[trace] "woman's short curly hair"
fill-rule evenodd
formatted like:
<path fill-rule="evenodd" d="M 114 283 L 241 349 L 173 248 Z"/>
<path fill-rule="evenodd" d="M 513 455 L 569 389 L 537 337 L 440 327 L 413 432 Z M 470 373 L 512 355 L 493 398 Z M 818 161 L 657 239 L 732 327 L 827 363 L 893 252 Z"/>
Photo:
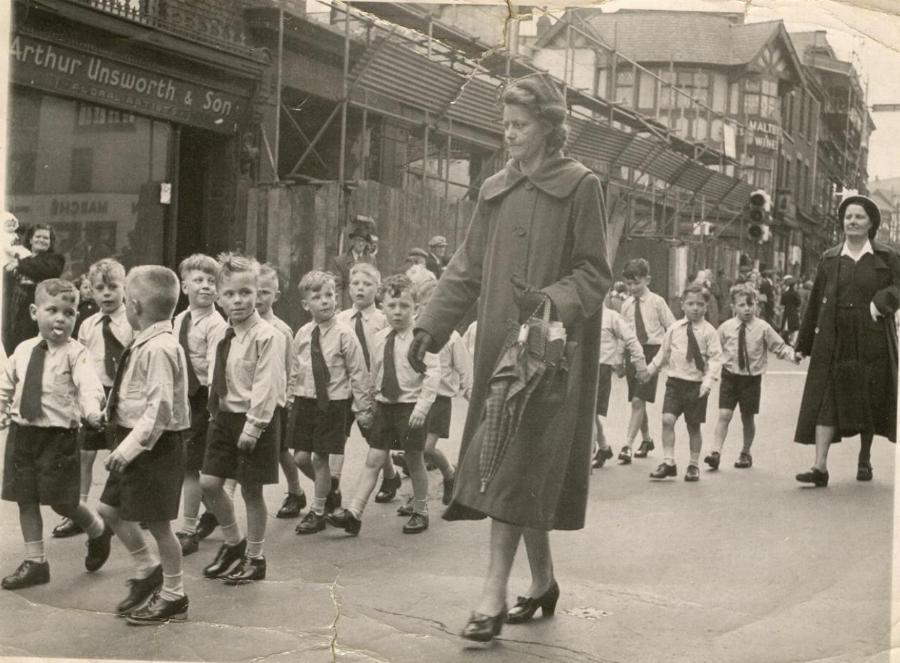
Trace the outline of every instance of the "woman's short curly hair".
<path fill-rule="evenodd" d="M 546 148 L 548 153 L 554 153 L 564 148 L 568 135 L 568 128 L 566 124 L 567 109 L 565 99 L 555 82 L 544 74 L 532 74 L 511 82 L 504 90 L 501 96 L 502 105 L 520 105 L 551 127 L 546 139 Z"/>

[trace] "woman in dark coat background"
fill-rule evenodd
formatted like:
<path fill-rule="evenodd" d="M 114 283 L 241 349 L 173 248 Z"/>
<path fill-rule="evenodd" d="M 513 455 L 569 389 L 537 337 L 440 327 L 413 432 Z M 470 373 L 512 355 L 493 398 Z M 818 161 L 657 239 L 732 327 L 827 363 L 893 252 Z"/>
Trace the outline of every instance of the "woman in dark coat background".
<path fill-rule="evenodd" d="M 900 305 L 900 257 L 888 247 L 874 240 L 880 221 L 879 211 L 874 202 L 863 196 L 850 196 L 842 201 L 837 212 L 844 229 L 844 242 L 826 251 L 821 260 L 800 331 L 796 348 L 798 355 L 811 357 L 795 434 L 795 442 L 816 445 L 816 456 L 812 470 L 797 475 L 797 481 L 823 487 L 828 485 L 827 455 L 830 445 L 846 437 L 861 435 L 857 480 L 872 480 L 870 450 L 874 434 L 896 441 L 897 343 L 894 315 Z"/>
<path fill-rule="evenodd" d="M 34 301 L 36 284 L 43 280 L 61 277 L 65 263 L 65 258 L 54 251 L 55 235 L 49 225 L 37 224 L 29 229 L 25 237 L 25 246 L 13 247 L 15 257 L 5 266 L 10 276 L 6 281 L 12 281 L 10 307 L 4 326 L 4 346 L 8 354 L 12 354 L 18 344 L 38 334 L 37 324 L 30 316 L 30 306 Z"/>
<path fill-rule="evenodd" d="M 512 82 L 503 95 L 503 122 L 510 159 L 505 168 L 485 181 L 466 238 L 449 263 L 426 310 L 417 320 L 416 337 L 409 351 L 414 367 L 427 350 L 437 353 L 472 304 L 479 300 L 473 387 L 463 438 L 453 500 L 444 516 L 447 520 L 492 518 L 488 572 L 478 604 L 462 634 L 467 640 L 490 641 L 503 624 L 529 621 L 539 606 L 544 614 L 553 614 L 559 593 L 553 570 L 548 531 L 555 529 L 579 530 L 584 525 L 597 380 L 601 306 L 612 279 L 606 253 L 606 220 L 600 181 L 588 168 L 560 154 L 565 141 L 565 101 L 551 80 L 537 74 Z M 480 480 L 480 455 L 485 435 L 484 415 L 489 382 L 511 324 L 541 309 L 545 300 L 552 302 L 553 318 L 565 324 L 569 372 L 555 402 L 532 397 L 516 435 L 511 439 L 494 476 L 486 486 Z M 532 577 L 530 588 L 507 615 L 506 596 L 509 573 L 520 539 L 524 539 Z"/>
<path fill-rule="evenodd" d="M 782 317 L 782 325 L 781 334 L 785 342 L 792 345 L 793 337 L 799 329 L 800 323 L 800 316 L 799 316 L 801 301 L 800 296 L 797 291 L 797 285 L 795 279 L 791 276 L 784 277 L 784 289 L 781 295 L 781 304 L 783 308 Z"/>

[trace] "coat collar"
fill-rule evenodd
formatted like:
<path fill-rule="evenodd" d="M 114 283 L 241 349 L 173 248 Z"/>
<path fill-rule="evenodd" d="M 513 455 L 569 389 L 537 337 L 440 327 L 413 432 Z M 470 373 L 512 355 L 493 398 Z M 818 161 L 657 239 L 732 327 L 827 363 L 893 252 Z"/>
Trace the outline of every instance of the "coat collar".
<path fill-rule="evenodd" d="M 482 187 L 482 197 L 486 200 L 491 200 L 506 194 L 523 180 L 527 180 L 543 192 L 555 198 L 563 199 L 571 195 L 583 177 L 591 171 L 582 164 L 570 158 L 557 155 L 546 158 L 537 172 L 527 176 L 519 170 L 518 165 L 515 160 L 509 160 L 503 169 L 486 180 Z"/>
<path fill-rule="evenodd" d="M 888 246 L 876 240 L 870 240 L 871 247 L 873 251 L 876 262 L 876 267 L 880 268 L 887 267 L 887 263 L 884 258 L 884 254 L 890 254 L 893 250 Z M 842 243 L 828 249 L 822 254 L 824 259 L 830 259 L 839 258 L 844 244 Z"/>

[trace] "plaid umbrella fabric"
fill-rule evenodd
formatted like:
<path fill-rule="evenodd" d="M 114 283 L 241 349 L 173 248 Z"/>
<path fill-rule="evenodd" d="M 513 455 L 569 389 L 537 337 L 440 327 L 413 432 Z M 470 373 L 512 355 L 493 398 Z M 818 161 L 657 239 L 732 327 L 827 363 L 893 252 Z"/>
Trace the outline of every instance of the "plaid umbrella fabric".
<path fill-rule="evenodd" d="M 547 366 L 538 353 L 535 353 L 531 343 L 525 344 L 517 343 L 510 346 L 503 352 L 491 377 L 485 405 L 484 434 L 480 451 L 479 464 L 481 485 L 480 492 L 484 493 L 495 474 L 510 442 L 517 432 L 529 400 L 546 372 Z"/>

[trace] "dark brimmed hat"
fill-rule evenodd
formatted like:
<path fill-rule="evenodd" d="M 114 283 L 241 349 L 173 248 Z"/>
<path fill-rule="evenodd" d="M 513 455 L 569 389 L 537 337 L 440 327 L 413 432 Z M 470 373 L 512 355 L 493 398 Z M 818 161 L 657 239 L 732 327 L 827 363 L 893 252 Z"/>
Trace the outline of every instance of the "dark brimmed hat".
<path fill-rule="evenodd" d="M 361 238 L 367 241 L 371 240 L 370 239 L 370 234 L 360 227 L 356 225 L 351 231 L 349 235 L 350 238 L 357 237 Z"/>
<path fill-rule="evenodd" d="M 443 236 L 439 235 L 435 235 L 430 239 L 428 243 L 429 247 L 441 246 L 445 246 L 448 244 L 447 239 Z"/>
<path fill-rule="evenodd" d="M 842 224 L 847 207 L 852 204 L 860 205 L 864 209 L 872 224 L 869 230 L 868 235 L 870 239 L 874 239 L 881 222 L 880 212 L 876 203 L 868 197 L 861 195 L 852 195 L 843 199 L 839 205 L 838 210 L 838 221 Z"/>
<path fill-rule="evenodd" d="M 407 256 L 417 256 L 426 259 L 428 258 L 428 253 L 422 248 L 415 247 L 410 249 Z"/>

